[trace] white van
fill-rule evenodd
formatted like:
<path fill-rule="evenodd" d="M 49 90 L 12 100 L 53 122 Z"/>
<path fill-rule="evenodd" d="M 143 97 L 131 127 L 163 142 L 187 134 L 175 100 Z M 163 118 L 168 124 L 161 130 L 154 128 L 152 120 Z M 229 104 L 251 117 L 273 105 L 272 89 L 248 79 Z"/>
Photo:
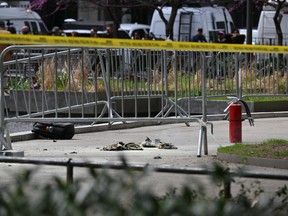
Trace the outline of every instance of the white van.
<path fill-rule="evenodd" d="M 31 34 L 48 34 L 48 30 L 45 24 L 42 20 L 38 13 L 35 12 L 30 9 L 28 9 L 20 7 L 0 7 L 0 20 L 5 21 L 5 24 L 6 28 L 11 27 L 15 27 L 16 31 L 17 34 L 21 34 L 21 30 L 24 25 L 28 26 L 30 29 Z"/>
<path fill-rule="evenodd" d="M 133 37 L 136 31 L 142 39 L 144 36 L 149 34 L 150 26 L 145 24 L 131 23 L 122 23 L 119 28 L 118 31 L 124 31 L 128 34 L 130 38 L 134 38 Z"/>
<path fill-rule="evenodd" d="M 206 37 L 207 41 L 216 41 L 218 31 L 223 31 L 230 34 L 234 26 L 232 18 L 228 10 L 224 7 L 220 7 L 201 7 L 197 8 L 185 7 L 178 9 L 176 18 L 174 24 L 174 35 L 173 39 L 176 41 L 190 41 L 195 34 L 198 28 L 203 28 L 203 33 Z M 150 28 L 150 34 L 159 39 L 166 39 L 165 25 L 160 16 L 157 10 L 155 10 L 152 17 Z M 172 8 L 170 7 L 165 7 L 162 9 L 166 19 L 168 20 L 171 14 Z"/>
<path fill-rule="evenodd" d="M 273 45 L 277 45 L 278 43 L 278 37 L 276 31 L 276 29 L 273 18 L 275 14 L 275 10 L 263 10 L 261 13 L 258 24 L 258 29 L 257 27 L 258 33 L 258 37 L 256 41 L 257 44 Z M 288 20 L 288 13 L 287 8 L 285 12 L 285 10 L 279 11 L 282 15 L 281 25 L 281 29 L 283 34 L 283 45 L 288 45 L 288 24 L 287 26 Z"/>

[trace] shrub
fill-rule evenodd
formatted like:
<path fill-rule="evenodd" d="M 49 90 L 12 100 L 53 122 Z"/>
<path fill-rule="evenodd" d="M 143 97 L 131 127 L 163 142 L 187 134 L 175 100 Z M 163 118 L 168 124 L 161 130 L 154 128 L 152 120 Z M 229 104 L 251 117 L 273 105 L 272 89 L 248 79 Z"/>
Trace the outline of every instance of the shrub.
<path fill-rule="evenodd" d="M 205 196 L 203 190 L 196 190 L 185 184 L 178 192 L 172 188 L 165 196 L 159 197 L 152 190 L 141 187 L 138 183 L 140 179 L 147 175 L 148 171 L 138 172 L 126 169 L 122 175 L 109 173 L 108 170 L 96 171 L 90 168 L 90 178 L 76 179 L 73 184 L 69 184 L 57 177 L 50 183 L 44 185 L 32 183 L 31 180 L 35 171 L 33 170 L 27 170 L 17 175 L 15 179 L 17 179 L 16 184 L 2 185 L 0 197 L 0 216 L 13 215 L 51 215 L 55 216 L 59 215 L 63 216 L 115 215 L 144 215 L 234 215 L 286 215 L 288 207 L 288 190 L 286 186 L 278 190 L 273 198 L 261 200 L 256 198 L 264 191 L 260 186 L 251 185 L 251 188 L 247 188 L 242 184 L 238 195 L 229 199 L 224 197 L 220 190 L 218 197 L 209 197 Z M 227 169 L 215 164 L 215 171 L 212 176 L 213 182 L 221 183 L 224 180 L 233 180 Z M 254 190 L 254 197 L 251 198 L 250 193 Z"/>

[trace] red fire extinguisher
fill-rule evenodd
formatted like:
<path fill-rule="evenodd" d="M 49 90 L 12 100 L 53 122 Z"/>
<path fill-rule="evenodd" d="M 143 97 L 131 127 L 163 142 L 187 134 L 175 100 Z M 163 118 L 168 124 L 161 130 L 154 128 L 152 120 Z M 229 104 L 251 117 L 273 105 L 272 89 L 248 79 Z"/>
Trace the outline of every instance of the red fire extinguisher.
<path fill-rule="evenodd" d="M 229 110 L 229 135 L 230 143 L 241 143 L 242 141 L 242 108 L 241 104 L 235 103 L 234 103 L 230 105 Z"/>

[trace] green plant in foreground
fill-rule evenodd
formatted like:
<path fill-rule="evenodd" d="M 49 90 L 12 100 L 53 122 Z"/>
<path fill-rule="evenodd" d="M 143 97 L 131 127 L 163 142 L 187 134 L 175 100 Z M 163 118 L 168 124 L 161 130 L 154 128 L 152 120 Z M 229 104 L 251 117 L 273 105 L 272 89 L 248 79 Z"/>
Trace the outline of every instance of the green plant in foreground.
<path fill-rule="evenodd" d="M 59 177 L 55 177 L 52 182 L 39 184 L 33 183 L 33 177 L 36 172 L 35 170 L 27 170 L 18 174 L 15 176 L 16 182 L 5 185 L 1 185 L 0 202 L 0 216 L 13 215 L 43 215 L 64 216 L 117 215 L 139 216 L 158 215 L 224 215 L 272 215 L 286 215 L 288 207 L 288 192 L 287 185 L 279 189 L 275 194 L 273 198 L 261 200 L 257 199 L 262 191 L 261 187 L 256 187 L 251 184 L 251 188 L 247 188 L 242 184 L 239 194 L 229 199 L 222 196 L 220 192 L 220 197 L 208 197 L 200 184 L 197 191 L 195 183 L 183 185 L 178 191 L 173 187 L 163 196 L 156 195 L 149 187 L 141 185 L 140 182 L 149 175 L 148 171 L 138 172 L 126 168 L 123 172 L 117 171 L 117 173 L 106 170 L 99 170 L 89 169 L 89 175 L 75 180 L 74 184 L 68 184 Z M 215 168 L 215 174 L 212 182 L 217 181 L 218 183 L 226 179 L 232 180 L 233 178 L 226 168 L 218 164 Z M 251 199 L 249 194 L 253 191 L 256 191 Z"/>

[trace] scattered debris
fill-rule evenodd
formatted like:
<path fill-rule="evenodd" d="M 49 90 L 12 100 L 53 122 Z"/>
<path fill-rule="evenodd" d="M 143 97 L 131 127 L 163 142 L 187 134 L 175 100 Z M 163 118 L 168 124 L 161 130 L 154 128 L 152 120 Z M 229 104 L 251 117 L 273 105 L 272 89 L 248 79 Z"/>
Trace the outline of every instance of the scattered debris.
<path fill-rule="evenodd" d="M 162 143 L 158 145 L 158 148 L 161 149 L 176 149 L 178 148 L 170 143 Z"/>
<path fill-rule="evenodd" d="M 120 142 L 115 144 L 114 144 L 106 146 L 107 147 L 103 147 L 103 150 L 106 151 L 119 151 L 123 150 L 123 147 L 124 143 Z"/>
<path fill-rule="evenodd" d="M 118 143 L 110 145 L 106 146 L 108 147 L 103 147 L 103 150 L 106 151 L 114 151 L 131 150 L 143 150 L 143 147 L 142 149 L 141 145 L 131 142 L 129 143 L 118 142 Z"/>
<path fill-rule="evenodd" d="M 115 144 L 109 145 L 105 147 L 102 148 L 102 150 L 107 151 L 113 151 L 132 150 L 143 150 L 143 148 L 141 147 L 148 148 L 169 149 L 176 149 L 178 148 L 170 143 L 163 142 L 162 143 L 160 139 L 156 139 L 152 140 L 148 137 L 146 137 L 146 140 L 140 144 L 137 144 L 133 142 L 125 143 L 121 141 Z M 156 159 L 160 159 L 158 158 L 153 158 Z"/>
<path fill-rule="evenodd" d="M 149 147 L 156 148 L 157 147 L 155 143 L 156 142 L 152 143 L 152 141 L 148 136 L 145 141 L 140 144 L 144 147 Z"/>
<path fill-rule="evenodd" d="M 124 145 L 125 150 L 143 150 L 143 149 L 140 144 L 136 144 L 136 143 L 131 142 L 129 143 L 128 143 Z"/>
<path fill-rule="evenodd" d="M 142 144 L 143 147 L 157 147 L 159 149 L 176 149 L 178 148 L 170 143 L 162 142 L 160 141 L 162 140 L 158 139 L 151 140 L 148 136 L 145 141 Z"/>

